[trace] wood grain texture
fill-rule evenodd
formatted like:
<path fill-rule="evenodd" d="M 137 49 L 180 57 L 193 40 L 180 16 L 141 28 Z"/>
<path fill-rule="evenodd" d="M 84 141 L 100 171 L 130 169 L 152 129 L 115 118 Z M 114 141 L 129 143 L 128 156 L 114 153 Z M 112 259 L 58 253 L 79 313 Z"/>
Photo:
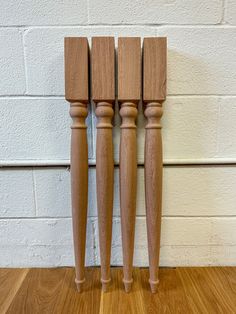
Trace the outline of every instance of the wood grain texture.
<path fill-rule="evenodd" d="M 101 293 L 99 285 L 99 274 L 98 269 L 89 268 L 86 272 L 86 276 L 88 279 L 85 283 L 83 289 L 83 293 L 78 294 L 74 284 L 75 271 L 71 268 L 58 268 L 56 269 L 31 269 L 27 277 L 16 295 L 7 312 L 8 313 L 86 313 L 94 314 L 99 313 L 100 303 L 100 297 Z"/>
<path fill-rule="evenodd" d="M 145 129 L 145 151 L 144 156 L 145 178 L 146 213 L 147 219 L 148 248 L 149 254 L 150 276 L 150 285 L 153 293 L 157 292 L 157 286 L 159 282 L 158 276 L 158 272 L 160 248 L 161 223 L 162 207 L 162 174 L 163 164 L 162 145 L 161 126 L 160 121 L 163 113 L 162 104 L 166 97 L 166 38 L 148 38 L 144 40 L 144 51 L 143 72 L 144 78 L 143 87 L 144 101 L 147 102 L 144 113 L 147 119 L 147 123 Z"/>
<path fill-rule="evenodd" d="M 192 313 L 188 304 L 181 280 L 178 276 L 175 268 L 160 268 L 160 284 L 158 287 L 158 293 L 154 294 L 150 293 L 148 281 L 149 277 L 149 273 L 147 269 L 140 269 L 139 275 L 140 277 L 140 283 L 143 292 L 144 308 L 145 306 L 144 313 Z"/>
<path fill-rule="evenodd" d="M 126 292 L 130 292 L 133 279 L 132 278 L 132 271 L 134 248 L 135 220 L 136 210 L 137 171 L 137 155 L 136 132 L 137 105 L 137 103 L 140 99 L 141 73 L 141 45 L 140 38 L 119 38 L 118 45 L 118 99 L 121 104 L 120 113 L 122 120 L 121 126 L 120 149 L 120 197 L 121 219 L 123 258 L 123 268 L 124 276 L 123 280 Z"/>
<path fill-rule="evenodd" d="M 79 292 L 81 292 L 83 283 L 85 279 L 84 271 L 85 259 L 86 233 L 87 217 L 88 187 L 88 154 L 87 131 L 87 127 L 85 122 L 88 112 L 87 108 L 88 96 L 88 87 L 89 83 L 88 78 L 88 43 L 87 38 L 65 38 L 65 89 L 66 99 L 71 102 L 70 115 L 73 121 L 71 136 L 71 188 L 72 206 L 73 234 L 76 270 L 76 276 L 75 281 Z"/>
<path fill-rule="evenodd" d="M 88 76 L 89 71 L 88 68 L 88 57 L 89 53 L 88 42 L 87 38 L 83 37 L 66 37 L 64 40 L 64 44 L 65 50 L 64 54 L 65 70 L 65 97 L 69 102 L 78 101 L 87 103 L 89 99 Z"/>
<path fill-rule="evenodd" d="M 74 285 L 74 276 L 75 272 L 73 268 L 41 269 L 31 269 L 21 282 L 12 278 L 18 278 L 19 274 L 24 272 L 24 270 L 14 269 L 0 270 L 1 281 L 0 282 L 0 288 L 1 293 L 0 304 L 2 310 L 6 299 L 9 301 L 7 293 L 9 290 L 16 291 L 11 298 L 10 302 L 1 314 L 7 313 L 10 314 L 20 313 L 24 314 L 39 313 L 70 313 L 113 314 L 128 313 L 134 314 L 165 313 L 235 313 L 236 303 L 236 267 L 216 267 L 212 268 L 160 268 L 160 283 L 157 294 L 151 294 L 148 285 L 148 269 L 140 268 L 134 268 L 134 282 L 132 291 L 127 295 L 122 288 L 122 268 L 112 268 L 111 272 L 113 280 L 109 293 L 105 293 L 101 292 L 99 281 L 99 268 L 86 268 L 86 274 L 87 280 L 84 286 L 84 290 L 82 294 L 78 294 Z"/>
<path fill-rule="evenodd" d="M 160 37 L 158 38 L 145 38 L 143 44 L 143 69 L 144 67 L 143 76 L 143 100 L 146 102 L 161 101 L 165 100 L 166 96 L 166 84 L 167 62 L 167 39 L 164 37 Z"/>
<path fill-rule="evenodd" d="M 112 276 L 113 280 L 111 288 L 111 293 L 107 294 L 102 293 L 101 297 L 100 306 L 100 314 L 120 313 L 141 314 L 145 313 L 145 307 L 143 297 L 143 292 L 141 287 L 140 274 L 140 269 L 134 268 L 133 274 L 134 280 L 131 293 L 126 293 L 123 288 L 122 283 L 123 273 L 121 268 L 112 268 Z"/>
<path fill-rule="evenodd" d="M 5 268 L 7 269 L 0 269 L 0 313 L 3 314 L 7 311 L 10 305 L 22 284 L 28 272 L 28 269 L 9 269 Z"/>
<path fill-rule="evenodd" d="M 85 121 L 88 112 L 85 104 L 79 103 L 71 104 L 70 114 L 73 120 L 71 139 L 71 185 L 72 207 L 73 234 L 76 271 L 76 277 L 75 281 L 79 292 L 81 291 L 83 283 L 85 280 L 84 270 L 85 260 L 86 234 L 87 216 L 88 190 L 88 155 L 87 132 L 87 128 Z"/>
<path fill-rule="evenodd" d="M 150 272 L 150 285 L 153 292 L 156 292 L 156 288 L 159 281 L 158 278 L 158 271 L 160 248 L 161 222 L 162 210 L 162 172 L 163 168 L 162 164 L 163 160 L 162 151 L 162 144 L 160 120 L 162 115 L 162 108 L 150 102 L 145 109 L 145 115 L 148 120 L 146 127 L 145 144 L 145 162 L 144 166 L 145 176 L 145 194 L 147 223 L 148 245 Z"/>
<path fill-rule="evenodd" d="M 94 37 L 92 40 L 92 97 L 96 104 L 96 108 L 95 112 L 97 119 L 96 159 L 96 175 L 97 197 L 98 218 L 99 226 L 99 241 L 100 249 L 101 271 L 101 280 L 103 291 L 106 291 L 111 280 L 110 273 L 111 241 L 112 233 L 113 192 L 114 170 L 113 150 L 112 129 L 112 120 L 114 113 L 112 105 L 115 99 L 115 56 L 114 37 Z"/>
<path fill-rule="evenodd" d="M 112 106 L 108 103 L 97 103 L 96 114 L 98 119 L 97 124 L 96 156 L 96 176 L 97 198 L 99 233 L 100 259 L 101 261 L 101 280 L 104 292 L 106 290 L 111 279 L 110 274 L 111 241 L 112 239 L 112 224 L 113 202 L 114 167 L 113 154 L 112 125 L 111 123 L 113 115 L 113 111 Z"/>
<path fill-rule="evenodd" d="M 96 102 L 104 101 L 109 102 L 114 102 L 115 98 L 115 52 L 114 37 L 93 37 L 92 40 L 91 61 L 92 67 L 92 99 Z"/>
<path fill-rule="evenodd" d="M 124 102 L 128 101 L 133 102 L 137 102 L 140 100 L 141 90 L 141 41 L 140 37 L 120 37 L 118 40 L 118 98 L 119 102 Z"/>
<path fill-rule="evenodd" d="M 177 276 L 181 279 L 186 297 L 188 303 L 193 313 L 235 313 L 236 295 L 235 284 L 235 268 L 208 268 L 204 269 L 198 268 L 182 268 L 177 270 Z M 234 282 L 234 286 L 232 286 L 228 280 L 227 272 L 231 274 L 230 278 L 231 282 Z M 222 276 L 222 272 L 226 273 Z"/>

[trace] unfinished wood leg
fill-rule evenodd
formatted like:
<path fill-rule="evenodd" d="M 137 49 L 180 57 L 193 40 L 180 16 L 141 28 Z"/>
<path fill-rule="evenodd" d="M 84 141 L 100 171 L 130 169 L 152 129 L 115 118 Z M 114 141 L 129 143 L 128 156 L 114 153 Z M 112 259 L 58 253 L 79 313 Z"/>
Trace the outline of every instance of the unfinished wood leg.
<path fill-rule="evenodd" d="M 133 281 L 132 276 L 134 245 L 135 226 L 136 204 L 137 167 L 136 146 L 136 129 L 135 120 L 137 116 L 137 111 L 136 104 L 127 102 L 121 105 L 120 114 L 122 118 L 120 148 L 120 195 L 121 217 L 122 243 L 123 251 L 123 268 L 124 276 L 123 280 L 126 292 L 130 292 Z"/>
<path fill-rule="evenodd" d="M 82 292 L 82 285 L 85 280 L 85 254 L 86 234 L 87 212 L 88 186 L 88 152 L 87 137 L 85 120 L 87 116 L 87 105 L 82 103 L 72 103 L 71 105 L 70 114 L 73 120 L 71 139 L 71 181 L 72 203 L 73 236 L 74 242 L 75 263 L 76 275 L 75 281 L 79 292 Z"/>
<path fill-rule="evenodd" d="M 112 129 L 111 121 L 114 113 L 112 104 L 114 103 L 115 99 L 115 53 L 114 38 L 110 37 L 92 37 L 92 44 L 91 62 L 92 70 L 92 98 L 96 104 L 97 128 L 96 159 L 97 200 L 98 213 L 99 231 L 100 254 L 101 264 L 101 279 L 103 291 L 106 291 L 109 283 L 111 279 L 110 274 L 111 238 L 112 234 L 113 191 L 113 183 L 114 169 L 113 152 Z"/>
<path fill-rule="evenodd" d="M 148 245 L 149 257 L 150 279 L 149 279 L 151 290 L 154 294 L 157 291 L 160 247 L 161 223 L 162 197 L 162 147 L 161 126 L 160 121 L 163 113 L 162 106 L 163 101 L 166 99 L 166 79 L 167 57 L 167 40 L 164 36 L 159 38 L 145 38 L 143 48 L 143 99 L 146 104 L 145 107 L 145 115 L 147 118 L 147 122 L 145 136 L 145 185 L 146 207 L 147 225 Z"/>
<path fill-rule="evenodd" d="M 126 292 L 131 290 L 133 280 L 132 275 L 134 244 L 135 226 L 136 204 L 137 169 L 137 164 L 136 131 L 136 126 L 135 122 L 137 115 L 137 105 L 141 96 L 141 41 L 139 37 L 122 37 L 118 39 L 118 100 L 121 105 L 120 114 L 122 119 L 120 145 L 120 196 L 121 218 L 122 243 L 123 253 L 123 271 L 124 275 L 123 280 Z"/>
<path fill-rule="evenodd" d="M 162 114 L 161 104 L 155 103 L 149 103 L 145 110 L 145 115 L 148 120 L 146 127 L 145 144 L 145 184 L 146 206 L 147 226 L 148 244 L 149 258 L 150 278 L 149 280 L 152 292 L 156 292 L 157 287 L 159 280 L 158 281 L 159 260 L 160 246 L 161 224 L 162 194 L 162 170 L 163 166 L 162 155 L 162 142 L 160 121 Z"/>
<path fill-rule="evenodd" d="M 97 126 L 96 161 L 96 173 L 98 214 L 99 230 L 100 257 L 101 261 L 101 279 L 103 291 L 106 291 L 111 278 L 110 277 L 110 263 L 111 249 L 112 227 L 113 199 L 113 185 L 114 169 L 113 152 L 112 129 L 111 121 L 114 113 L 111 103 L 101 102 L 98 104 L 95 112 L 98 119 Z"/>
<path fill-rule="evenodd" d="M 88 42 L 86 37 L 69 37 L 65 39 L 65 97 L 70 104 L 70 114 L 73 121 L 71 139 L 71 186 L 72 208 L 73 233 L 75 260 L 76 276 L 75 281 L 79 292 L 81 292 L 83 283 L 85 280 L 85 257 L 86 235 L 87 210 L 88 188 L 88 154 L 87 135 L 86 131 L 87 127 L 85 121 L 88 113 L 87 109 L 87 105 L 89 101 L 88 88 Z"/>

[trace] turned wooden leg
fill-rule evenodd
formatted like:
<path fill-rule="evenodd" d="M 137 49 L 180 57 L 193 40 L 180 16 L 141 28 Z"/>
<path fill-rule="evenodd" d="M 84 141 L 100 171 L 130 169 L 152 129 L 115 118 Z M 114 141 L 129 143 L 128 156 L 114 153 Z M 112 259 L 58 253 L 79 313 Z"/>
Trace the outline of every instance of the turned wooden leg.
<path fill-rule="evenodd" d="M 118 39 L 118 98 L 120 105 L 121 103 L 120 114 L 122 119 L 120 143 L 120 196 L 121 218 L 122 243 L 123 253 L 123 271 L 124 275 L 123 280 L 126 292 L 131 290 L 133 280 L 132 275 L 134 247 L 135 226 L 136 204 L 137 172 L 137 164 L 136 131 L 136 126 L 135 122 L 137 115 L 137 105 L 140 99 L 141 91 L 141 41 L 139 37 L 122 37 Z"/>
<path fill-rule="evenodd" d="M 121 218 L 122 241 L 123 253 L 123 270 L 124 276 L 123 280 L 126 292 L 130 292 L 133 280 L 132 275 L 134 245 L 135 225 L 136 205 L 136 196 L 137 174 L 136 129 L 135 120 L 137 116 L 137 111 L 136 104 L 130 103 L 123 103 L 120 110 L 120 114 L 122 118 L 120 146 L 120 196 Z"/>
<path fill-rule="evenodd" d="M 147 117 L 147 121 L 145 139 L 145 185 L 146 207 L 147 224 L 148 246 L 149 256 L 150 278 L 149 280 L 152 293 L 157 292 L 160 247 L 161 223 L 162 199 L 162 165 L 163 161 L 162 152 L 162 147 L 161 126 L 160 122 L 162 115 L 162 103 L 166 97 L 166 65 L 167 43 L 166 38 L 144 38 L 144 50 L 143 73 L 144 77 L 143 82 L 143 99 L 146 104 L 145 109 L 145 116 Z"/>
<path fill-rule="evenodd" d="M 97 194 L 98 220 L 99 222 L 99 241 L 100 247 L 101 269 L 101 279 L 103 291 L 107 291 L 107 286 L 111 279 L 110 274 L 111 238 L 112 240 L 112 224 L 113 202 L 113 190 L 114 170 L 113 151 L 112 128 L 111 122 L 113 115 L 113 109 L 111 104 L 103 102 L 98 104 L 95 112 L 98 119 L 97 126 L 96 160 L 96 172 Z"/>
<path fill-rule="evenodd" d="M 113 183 L 114 169 L 113 152 L 112 129 L 113 105 L 115 98 L 115 55 L 114 38 L 110 37 L 96 37 L 92 39 L 92 99 L 96 102 L 97 130 L 96 155 L 96 170 L 97 192 L 98 221 L 99 227 L 99 236 L 101 267 L 101 279 L 103 291 L 106 291 L 109 283 L 111 279 L 110 272 L 111 242 L 112 234 L 113 193 Z"/>
<path fill-rule="evenodd" d="M 71 182 L 72 204 L 73 235 L 74 243 L 76 278 L 75 280 L 79 293 L 82 289 L 82 285 L 85 280 L 85 271 L 84 267 L 85 263 L 85 252 L 86 234 L 87 212 L 88 186 L 88 151 L 86 127 L 85 120 L 87 116 L 87 105 L 80 103 L 72 103 L 71 105 L 70 114 L 73 120 L 71 139 Z"/>
<path fill-rule="evenodd" d="M 145 110 L 145 115 L 148 120 L 146 127 L 145 142 L 145 184 L 146 206 L 147 232 L 148 238 L 149 263 L 150 271 L 150 278 L 149 280 L 152 292 L 155 292 L 158 284 L 159 257 L 160 247 L 162 200 L 162 142 L 160 121 L 162 114 L 161 104 L 155 103 L 149 103 Z"/>
<path fill-rule="evenodd" d="M 88 188 L 88 154 L 87 135 L 86 131 L 87 127 L 85 121 L 88 113 L 87 108 L 87 104 L 89 99 L 88 92 L 88 42 L 86 38 L 74 38 L 65 38 L 65 98 L 71 103 L 70 108 L 70 114 L 73 121 L 71 139 L 71 186 L 72 208 L 73 233 L 75 260 L 76 277 L 75 280 L 78 291 L 81 292 L 83 283 L 85 280 L 85 257 L 86 235 L 87 210 Z"/>

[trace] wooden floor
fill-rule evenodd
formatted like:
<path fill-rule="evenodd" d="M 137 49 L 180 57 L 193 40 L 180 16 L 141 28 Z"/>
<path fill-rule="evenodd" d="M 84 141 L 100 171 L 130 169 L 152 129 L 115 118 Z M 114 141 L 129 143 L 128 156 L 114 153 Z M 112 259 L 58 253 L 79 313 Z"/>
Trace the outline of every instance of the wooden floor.
<path fill-rule="evenodd" d="M 193 313 L 221 313 L 225 314 L 236 313 L 236 267 L 227 267 L 217 268 L 162 268 L 160 271 L 160 283 L 158 293 L 154 295 L 150 293 L 148 282 L 148 270 L 140 268 L 134 269 L 134 283 L 132 292 L 128 294 L 124 292 L 122 284 L 122 268 L 112 268 L 112 275 L 113 281 L 109 292 L 105 293 L 101 293 L 100 285 L 99 281 L 100 273 L 98 268 L 87 268 L 87 281 L 85 286 L 85 290 L 82 294 L 78 294 L 74 282 L 74 268 L 39 269 L 0 269 L 0 314 L 7 313 L 17 314 L 26 313 L 32 314 L 39 313 L 80 313 L 84 314 L 93 313 L 129 314 L 136 313 L 182 313 L 186 314 Z"/>

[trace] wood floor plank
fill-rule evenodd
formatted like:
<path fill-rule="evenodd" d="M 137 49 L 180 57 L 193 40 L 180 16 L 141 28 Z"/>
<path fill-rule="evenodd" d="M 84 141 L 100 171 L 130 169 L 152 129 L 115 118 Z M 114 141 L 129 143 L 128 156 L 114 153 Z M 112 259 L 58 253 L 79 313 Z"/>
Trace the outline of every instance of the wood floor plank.
<path fill-rule="evenodd" d="M 220 289 L 219 279 L 217 277 L 217 273 L 210 268 L 181 268 L 176 270 L 178 274 L 181 279 L 186 296 L 188 302 L 193 313 L 225 313 L 229 314 L 231 313 L 235 313 L 235 308 L 231 308 L 230 299 L 226 293 L 222 294 L 222 289 Z M 215 283 L 218 282 L 218 285 Z"/>
<path fill-rule="evenodd" d="M 150 286 L 148 282 L 149 277 L 149 273 L 148 269 L 140 269 L 140 275 L 142 282 L 143 293 L 143 297 L 145 308 L 145 313 L 191 313 L 184 293 L 182 284 L 180 280 L 177 275 L 175 268 L 160 268 L 159 276 L 160 282 L 158 287 L 158 291 L 155 295 L 150 292 Z"/>
<path fill-rule="evenodd" d="M 229 313 L 236 313 L 236 268 L 234 267 L 213 267 L 211 268 L 207 268 L 206 271 L 211 274 L 211 282 L 216 288 L 220 295 L 219 299 L 223 299 L 222 302 L 226 303 L 228 308 L 229 308 Z"/>
<path fill-rule="evenodd" d="M 79 294 L 74 283 L 75 273 L 74 268 L 34 269 L 0 269 L 0 313 L 16 314 L 59 313 L 71 314 L 75 313 L 98 314 L 120 314 L 127 313 L 131 314 L 178 313 L 217 313 L 230 314 L 236 313 L 236 267 L 214 267 L 210 268 L 160 268 L 160 283 L 156 294 L 151 293 L 148 281 L 149 273 L 147 268 L 134 268 L 134 281 L 132 291 L 128 294 L 124 292 L 122 280 L 123 276 L 122 268 L 111 268 L 112 282 L 107 293 L 101 293 L 100 274 L 100 268 L 86 268 L 86 280 L 83 293 Z"/>
<path fill-rule="evenodd" d="M 2 314 L 6 313 L 6 312 L 10 305 L 17 292 L 21 286 L 29 270 L 27 269 L 0 269 L 0 313 Z"/>
<path fill-rule="evenodd" d="M 23 283 L 18 291 L 7 312 L 12 314 L 19 313 L 53 313 L 54 308 L 57 302 L 58 295 L 65 279 L 66 274 L 68 269 L 64 268 L 56 269 L 30 269 Z"/>
<path fill-rule="evenodd" d="M 109 313 L 116 314 L 120 313 L 139 314 L 143 314 L 144 310 L 142 296 L 142 290 L 141 283 L 139 275 L 139 270 L 134 268 L 133 274 L 134 284 L 133 282 L 132 290 L 129 294 L 124 291 L 124 286 L 122 281 L 123 277 L 123 272 L 122 268 L 116 268 L 112 268 L 111 273 L 112 278 L 112 282 L 109 291 L 101 294 L 100 314 L 111 314 Z"/>
<path fill-rule="evenodd" d="M 67 274 L 64 284 L 61 288 L 60 294 L 59 296 L 59 300 L 55 308 L 53 313 L 61 313 L 70 314 L 79 313 L 94 314 L 98 314 L 100 310 L 101 289 L 100 276 L 100 272 L 99 268 L 90 268 L 92 267 L 86 269 L 86 281 L 83 286 L 83 292 L 78 294 L 74 280 L 75 278 L 75 273 L 74 269 L 70 269 L 70 270 Z"/>
<path fill-rule="evenodd" d="M 56 269 L 31 269 L 29 273 L 14 299 L 7 312 L 9 314 L 21 313 L 21 314 L 25 313 L 29 314 L 34 313 L 89 313 L 94 314 L 99 313 L 100 297 L 100 293 L 99 270 L 91 268 L 87 269 L 86 276 L 87 281 L 84 286 L 84 293 L 78 294 L 74 280 L 75 276 L 75 272 L 73 268 L 58 268 Z"/>

